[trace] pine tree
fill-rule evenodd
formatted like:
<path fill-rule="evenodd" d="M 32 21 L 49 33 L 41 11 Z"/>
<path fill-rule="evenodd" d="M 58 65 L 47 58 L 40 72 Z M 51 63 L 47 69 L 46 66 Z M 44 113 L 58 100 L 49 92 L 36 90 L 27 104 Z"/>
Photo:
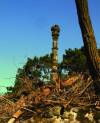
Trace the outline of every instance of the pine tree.
<path fill-rule="evenodd" d="M 91 20 L 89 14 L 88 8 L 88 4 L 87 0 L 75 0 L 77 11 L 79 23 L 81 30 L 84 44 L 85 52 L 87 58 L 88 68 L 89 66 L 89 71 L 94 81 L 94 85 L 96 93 L 98 93 L 99 92 L 100 94 L 100 58 L 97 51 L 96 40 L 94 34 L 93 28 L 92 27 Z"/>

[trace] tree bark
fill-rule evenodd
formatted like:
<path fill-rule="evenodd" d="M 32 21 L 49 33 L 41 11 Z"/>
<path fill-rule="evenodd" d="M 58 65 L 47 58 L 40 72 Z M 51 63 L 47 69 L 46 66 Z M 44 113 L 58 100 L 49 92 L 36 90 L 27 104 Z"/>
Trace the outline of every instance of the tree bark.
<path fill-rule="evenodd" d="M 96 40 L 94 34 L 93 28 L 92 27 L 91 20 L 89 14 L 88 8 L 88 4 L 87 0 L 75 0 L 77 11 L 79 23 L 81 29 L 83 40 L 85 51 L 85 55 L 86 53 L 87 60 L 89 71 L 91 75 L 93 80 L 94 80 L 94 83 L 95 91 L 97 94 L 100 93 L 100 60 L 99 55 L 97 49 Z"/>

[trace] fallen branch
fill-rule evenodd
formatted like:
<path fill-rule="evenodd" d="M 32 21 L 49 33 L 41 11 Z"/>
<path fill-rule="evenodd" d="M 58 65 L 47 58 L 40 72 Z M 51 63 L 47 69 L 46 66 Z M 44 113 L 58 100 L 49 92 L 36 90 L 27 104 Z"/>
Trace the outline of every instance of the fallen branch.
<path fill-rule="evenodd" d="M 92 84 L 93 80 L 91 80 L 87 85 L 79 94 L 80 97 L 91 84 Z"/>
<path fill-rule="evenodd" d="M 37 113 L 36 112 L 29 109 L 25 107 L 21 107 L 21 109 L 23 109 L 33 113 Z"/>
<path fill-rule="evenodd" d="M 20 115 L 21 116 L 23 113 L 23 111 L 19 110 L 12 116 L 12 118 L 7 122 L 10 123 L 15 123 L 16 119 L 18 119 Z"/>
<path fill-rule="evenodd" d="M 2 96 L 0 96 L 1 101 L 2 99 L 7 101 L 6 102 L 10 104 L 11 105 L 15 105 L 14 102 Z"/>

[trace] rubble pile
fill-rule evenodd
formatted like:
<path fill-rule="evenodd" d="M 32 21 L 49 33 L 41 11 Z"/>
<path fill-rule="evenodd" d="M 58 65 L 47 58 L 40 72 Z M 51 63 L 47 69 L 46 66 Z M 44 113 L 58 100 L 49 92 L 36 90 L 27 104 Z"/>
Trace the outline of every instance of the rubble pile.
<path fill-rule="evenodd" d="M 16 97 L 10 95 L 0 96 L 0 123 L 28 123 L 28 120 L 30 120 L 34 123 L 44 123 L 55 123 L 53 122 L 59 123 L 57 122 L 71 123 L 71 121 L 78 123 L 79 122 L 81 123 L 81 120 L 86 120 L 85 123 L 90 121 L 97 120 L 99 123 L 100 119 L 100 98 L 95 95 L 94 90 L 92 85 L 93 83 L 91 77 L 87 77 L 87 78 L 82 75 L 78 75 L 76 76 L 70 77 L 66 80 L 61 81 L 60 84 L 60 89 L 59 89 L 53 84 L 46 84 L 42 85 L 29 93 L 30 94 L 24 95 L 26 94 L 22 94 L 18 100 Z M 90 117 L 90 114 L 92 118 L 89 119 L 88 116 Z M 13 122 L 10 121 L 12 120 Z M 15 100 L 16 98 L 16 102 Z M 84 117 L 83 115 L 84 113 Z"/>

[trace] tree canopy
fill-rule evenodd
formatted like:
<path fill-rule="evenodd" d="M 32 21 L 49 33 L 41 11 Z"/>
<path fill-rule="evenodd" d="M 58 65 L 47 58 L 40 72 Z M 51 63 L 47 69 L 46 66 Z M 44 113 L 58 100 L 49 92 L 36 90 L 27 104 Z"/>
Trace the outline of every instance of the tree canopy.
<path fill-rule="evenodd" d="M 27 58 L 27 61 L 23 67 L 18 69 L 17 71 L 14 87 L 9 87 L 7 88 L 8 92 L 10 92 L 17 93 L 23 85 L 23 83 L 22 79 L 28 78 L 31 81 L 27 81 L 30 83 L 31 82 L 35 83 L 33 82 L 38 82 L 42 81 L 40 82 L 45 83 L 51 82 L 50 73 L 51 75 L 52 58 L 52 54 L 47 54 L 45 55 L 40 57 L 36 57 L 36 56 L 33 58 Z M 74 73 L 78 72 L 76 73 L 84 72 L 88 72 L 88 70 L 86 58 L 83 46 L 82 48 L 78 49 L 79 48 L 71 49 L 66 49 L 64 54 L 63 55 L 63 59 L 61 63 L 59 63 L 58 68 L 58 72 L 59 76 L 61 79 L 66 78 L 66 76 L 70 73 L 71 75 L 74 71 Z M 99 54 L 100 56 L 100 49 L 98 49 Z"/>

